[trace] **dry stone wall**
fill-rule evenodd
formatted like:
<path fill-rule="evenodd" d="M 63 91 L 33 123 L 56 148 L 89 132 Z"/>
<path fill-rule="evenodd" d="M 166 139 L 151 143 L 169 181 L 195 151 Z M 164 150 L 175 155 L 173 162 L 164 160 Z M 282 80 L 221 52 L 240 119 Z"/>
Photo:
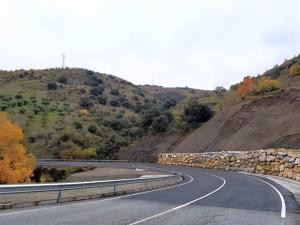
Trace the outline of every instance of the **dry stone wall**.
<path fill-rule="evenodd" d="M 171 165 L 180 165 L 204 168 L 220 169 L 225 170 L 235 170 L 256 173 L 279 176 L 294 179 L 300 181 L 300 150 L 278 149 L 268 149 L 264 150 L 242 151 L 227 151 L 217 152 L 195 153 L 164 153 L 159 155 L 157 163 Z"/>

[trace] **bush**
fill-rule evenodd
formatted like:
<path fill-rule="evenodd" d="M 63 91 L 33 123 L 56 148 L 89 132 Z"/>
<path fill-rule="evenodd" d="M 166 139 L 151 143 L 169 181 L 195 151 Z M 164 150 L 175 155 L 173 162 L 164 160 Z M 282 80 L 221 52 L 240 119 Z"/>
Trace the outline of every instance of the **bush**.
<path fill-rule="evenodd" d="M 20 114 L 25 114 L 26 110 L 24 108 L 20 108 L 19 111 Z"/>
<path fill-rule="evenodd" d="M 118 89 L 112 89 L 110 93 L 111 93 L 111 94 L 116 96 L 120 94 Z"/>
<path fill-rule="evenodd" d="M 100 159 L 117 159 L 117 157 L 116 153 L 120 150 L 121 146 L 125 145 L 127 144 L 125 140 L 122 138 L 116 135 L 111 135 L 113 136 L 110 136 L 101 144 L 99 148 L 97 148 L 97 158 Z"/>
<path fill-rule="evenodd" d="M 269 92 L 276 90 L 280 88 L 280 82 L 277 80 L 270 79 L 269 77 L 263 77 L 258 80 L 256 85 L 255 85 L 253 93 L 256 94 L 261 94 Z"/>
<path fill-rule="evenodd" d="M 158 108 L 153 108 L 148 110 L 147 110 L 143 112 L 143 127 L 145 128 L 150 127 L 155 117 L 157 117 L 161 115 L 161 110 Z"/>
<path fill-rule="evenodd" d="M 66 77 L 62 75 L 62 76 L 59 77 L 57 81 L 60 83 L 66 84 L 67 82 L 67 78 Z"/>
<path fill-rule="evenodd" d="M 293 64 L 289 69 L 289 75 L 294 76 L 300 74 L 300 65 L 298 64 Z"/>
<path fill-rule="evenodd" d="M 53 82 L 51 82 L 47 84 L 48 90 L 56 90 L 57 88 L 57 84 Z"/>
<path fill-rule="evenodd" d="M 93 134 L 95 134 L 97 130 L 97 127 L 94 125 L 89 125 L 88 127 L 88 131 Z"/>
<path fill-rule="evenodd" d="M 74 125 L 77 130 L 80 129 L 84 128 L 83 127 L 82 123 L 81 123 L 77 121 L 76 122 L 75 120 Z"/>
<path fill-rule="evenodd" d="M 68 134 L 63 134 L 60 139 L 64 142 L 68 141 L 70 137 Z"/>
<path fill-rule="evenodd" d="M 114 99 L 110 101 L 110 105 L 115 107 L 119 107 L 120 106 L 120 102 L 116 99 Z"/>
<path fill-rule="evenodd" d="M 90 90 L 90 94 L 94 96 L 96 96 L 101 95 L 104 91 L 104 87 L 100 86 L 96 87 L 95 87 Z"/>
<path fill-rule="evenodd" d="M 93 104 L 89 98 L 82 98 L 79 103 L 80 107 L 87 109 L 91 108 L 93 105 Z"/>
<path fill-rule="evenodd" d="M 34 143 L 36 140 L 37 139 L 33 136 L 31 136 L 28 138 L 30 143 Z"/>
<path fill-rule="evenodd" d="M 107 97 L 103 95 L 102 95 L 98 97 L 97 96 L 97 100 L 99 104 L 106 105 L 107 103 Z"/>
<path fill-rule="evenodd" d="M 61 151 L 59 155 L 60 158 L 69 159 L 87 159 L 96 158 L 97 154 L 96 153 L 96 149 L 94 148 L 90 148 L 82 149 L 75 147 L 76 148 L 71 148 Z"/>
<path fill-rule="evenodd" d="M 90 76 L 94 74 L 94 71 L 90 70 L 87 70 L 86 73 L 89 77 Z"/>
<path fill-rule="evenodd" d="M 196 102 L 192 102 L 185 108 L 184 113 L 184 120 L 185 120 L 189 123 L 191 127 L 195 128 L 199 126 L 199 124 L 208 121 L 213 115 L 213 111 L 207 106 Z"/>
<path fill-rule="evenodd" d="M 169 123 L 169 120 L 167 116 L 165 115 L 161 115 L 161 116 L 154 118 L 153 123 L 152 121 L 152 126 L 151 126 L 154 131 L 157 132 L 163 132 L 167 131 Z"/>
<path fill-rule="evenodd" d="M 129 121 L 128 121 L 124 119 L 109 119 L 104 121 L 104 125 L 109 126 L 114 130 L 118 131 L 123 129 L 131 127 L 130 126 L 130 125 Z"/>
<path fill-rule="evenodd" d="M 23 96 L 19 94 L 18 94 L 14 96 L 16 97 L 14 98 L 19 99 L 23 99 Z"/>
<path fill-rule="evenodd" d="M 60 170 L 55 168 L 51 168 L 51 169 L 40 167 L 34 168 L 32 180 L 35 182 L 46 182 L 44 181 L 51 182 L 57 182 L 66 178 L 67 176 L 67 174 L 65 170 Z"/>

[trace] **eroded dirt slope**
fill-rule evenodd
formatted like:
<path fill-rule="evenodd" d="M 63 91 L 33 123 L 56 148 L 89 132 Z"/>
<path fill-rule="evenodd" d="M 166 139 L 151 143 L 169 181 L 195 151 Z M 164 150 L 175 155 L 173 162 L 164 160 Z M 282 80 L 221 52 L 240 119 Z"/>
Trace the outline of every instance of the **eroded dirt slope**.
<path fill-rule="evenodd" d="M 293 90 L 291 91 L 281 91 L 268 97 L 264 97 L 259 99 L 228 107 L 217 114 L 209 121 L 196 130 L 175 147 L 171 151 L 178 152 L 198 152 L 211 151 L 234 150 L 247 150 L 273 147 L 300 148 L 300 90 Z"/>

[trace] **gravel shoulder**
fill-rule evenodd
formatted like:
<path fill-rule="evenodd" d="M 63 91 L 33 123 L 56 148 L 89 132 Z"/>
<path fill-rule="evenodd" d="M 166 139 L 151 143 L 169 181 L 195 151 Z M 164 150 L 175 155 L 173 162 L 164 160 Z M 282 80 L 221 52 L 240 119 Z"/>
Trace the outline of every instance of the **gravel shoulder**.
<path fill-rule="evenodd" d="M 71 175 L 64 180 L 64 182 L 74 182 L 87 181 L 104 180 L 117 179 L 136 178 L 140 177 L 144 175 L 160 175 L 167 174 L 159 171 L 149 170 L 147 170 L 135 168 L 120 168 L 104 167 L 100 167 L 92 170 L 90 170 L 83 172 L 76 173 Z"/>

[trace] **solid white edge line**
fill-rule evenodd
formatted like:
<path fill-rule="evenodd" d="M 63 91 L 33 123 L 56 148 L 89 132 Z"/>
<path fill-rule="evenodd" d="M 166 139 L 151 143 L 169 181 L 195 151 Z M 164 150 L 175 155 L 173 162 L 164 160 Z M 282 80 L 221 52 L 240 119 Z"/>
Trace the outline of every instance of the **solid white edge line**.
<path fill-rule="evenodd" d="M 31 212 L 36 211 L 51 209 L 53 209 L 70 206 L 75 205 L 94 204 L 92 203 L 96 204 L 99 202 L 107 201 L 112 200 L 124 198 L 148 193 L 162 190 L 169 189 L 185 185 L 190 183 L 194 180 L 192 176 L 188 175 L 182 174 L 182 176 L 186 176 L 190 178 L 191 179 L 187 182 L 182 183 L 175 185 L 167 187 L 155 189 L 153 190 L 144 191 L 131 194 L 114 197 L 110 198 L 102 199 L 91 200 L 86 202 L 79 202 L 67 203 L 63 205 L 60 205 L 48 207 L 44 207 L 28 210 L 17 211 L 0 214 L 0 217 L 16 214 Z"/>
<path fill-rule="evenodd" d="M 259 180 L 269 185 L 270 186 L 276 191 L 280 198 L 281 202 L 281 218 L 286 218 L 286 206 L 284 198 L 280 191 L 275 187 L 271 184 L 259 178 L 253 176 L 249 176 L 255 179 Z"/>
<path fill-rule="evenodd" d="M 212 174 L 206 173 L 202 173 L 205 174 L 210 175 L 218 178 L 222 180 L 224 180 L 223 181 L 222 185 L 218 187 L 218 188 L 211 192 L 205 195 L 193 200 L 182 205 L 180 205 L 171 209 L 160 213 L 143 219 L 129 224 L 130 225 L 134 225 L 142 223 L 149 220 L 163 215 L 176 210 L 180 209 L 189 205 L 193 203 L 209 196 L 221 189 L 226 183 L 226 180 L 223 178 Z"/>

